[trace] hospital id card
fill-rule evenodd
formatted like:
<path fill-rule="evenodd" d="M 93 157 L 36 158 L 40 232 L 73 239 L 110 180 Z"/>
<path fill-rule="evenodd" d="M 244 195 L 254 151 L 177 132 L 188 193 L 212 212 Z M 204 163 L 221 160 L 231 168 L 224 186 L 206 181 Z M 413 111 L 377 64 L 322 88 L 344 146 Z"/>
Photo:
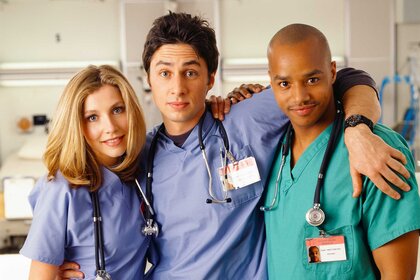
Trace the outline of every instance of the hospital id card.
<path fill-rule="evenodd" d="M 254 157 L 248 157 L 234 163 L 231 163 L 225 167 L 219 168 L 219 175 L 223 185 L 225 191 L 236 189 L 239 189 L 257 182 L 261 180 L 257 165 Z"/>
<path fill-rule="evenodd" d="M 347 260 L 346 255 L 345 241 L 344 236 L 340 235 L 341 236 L 332 236 L 313 238 L 306 239 L 306 245 L 308 256 L 308 262 L 311 263 L 329 262 L 338 261 L 343 261 Z"/>

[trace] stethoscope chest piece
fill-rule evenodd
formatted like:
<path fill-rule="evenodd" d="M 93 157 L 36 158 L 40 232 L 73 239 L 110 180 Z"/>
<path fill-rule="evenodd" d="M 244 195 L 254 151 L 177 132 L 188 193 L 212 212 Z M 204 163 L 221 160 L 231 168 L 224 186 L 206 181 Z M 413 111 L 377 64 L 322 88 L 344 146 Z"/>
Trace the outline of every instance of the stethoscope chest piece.
<path fill-rule="evenodd" d="M 310 225 L 315 226 L 319 226 L 324 222 L 325 218 L 325 214 L 321 208 L 320 209 L 319 205 L 315 205 L 315 206 L 309 209 L 306 214 L 306 220 Z"/>
<path fill-rule="evenodd" d="M 111 276 L 104 270 L 98 270 L 96 275 L 95 280 L 112 280 Z"/>
<path fill-rule="evenodd" d="M 145 224 L 143 228 L 142 227 L 142 231 L 143 235 L 148 236 L 152 236 L 153 234 L 156 238 L 157 237 L 159 233 L 159 229 L 157 224 L 153 219 L 148 219 L 146 222 L 146 226 Z"/>

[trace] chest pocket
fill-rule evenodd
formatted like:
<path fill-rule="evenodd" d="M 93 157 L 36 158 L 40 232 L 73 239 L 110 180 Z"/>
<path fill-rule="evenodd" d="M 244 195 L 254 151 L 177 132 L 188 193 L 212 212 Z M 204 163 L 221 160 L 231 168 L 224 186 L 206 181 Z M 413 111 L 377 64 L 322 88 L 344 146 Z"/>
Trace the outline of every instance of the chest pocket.
<path fill-rule="evenodd" d="M 305 225 L 304 230 L 304 238 L 301 243 L 302 245 L 301 251 L 302 253 L 302 262 L 305 269 L 311 271 L 322 274 L 323 273 L 327 273 L 329 279 L 334 279 L 334 277 L 340 278 L 344 276 L 342 275 L 348 273 L 352 270 L 353 265 L 354 253 L 354 235 L 352 226 L 345 226 L 335 229 L 327 231 L 327 234 L 336 236 L 340 235 L 344 235 L 346 254 L 347 260 L 343 261 L 338 261 L 319 263 L 308 263 L 308 254 L 305 242 L 306 238 L 313 238 L 319 236 L 319 232 L 318 228 L 309 225 Z"/>
<path fill-rule="evenodd" d="M 223 207 L 232 208 L 236 207 L 243 204 L 254 200 L 258 201 L 262 194 L 263 190 L 263 185 L 261 180 L 257 182 L 243 187 L 238 189 L 229 190 L 226 197 L 231 198 L 232 202 L 222 204 Z M 213 161 L 213 177 L 214 175 L 213 184 L 213 192 L 218 199 L 223 198 L 223 187 L 222 183 L 218 174 L 218 170 L 221 166 L 221 161 Z M 237 161 L 250 157 L 255 157 L 250 146 L 248 145 L 237 151 L 231 151 Z M 258 168 L 258 161 L 257 166 Z"/>

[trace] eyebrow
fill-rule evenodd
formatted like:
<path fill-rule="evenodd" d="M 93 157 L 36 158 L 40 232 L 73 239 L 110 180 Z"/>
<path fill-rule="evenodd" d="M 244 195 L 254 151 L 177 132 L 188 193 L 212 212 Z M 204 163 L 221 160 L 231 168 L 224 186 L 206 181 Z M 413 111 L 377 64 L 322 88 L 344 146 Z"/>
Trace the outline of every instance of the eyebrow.
<path fill-rule="evenodd" d="M 119 102 L 115 102 L 111 107 L 111 108 L 115 108 L 117 106 L 125 106 L 125 103 L 122 101 L 117 101 Z M 86 115 L 93 114 L 91 113 L 95 113 L 98 111 L 96 110 L 84 110 L 83 114 Z"/>
<path fill-rule="evenodd" d="M 182 64 L 183 66 L 187 66 L 194 65 L 201 66 L 201 65 L 198 60 L 194 60 L 196 59 L 188 61 L 187 61 Z M 171 62 L 169 62 L 161 60 L 159 61 L 154 65 L 156 66 L 163 65 L 167 66 L 171 66 L 174 64 Z"/>
<path fill-rule="evenodd" d="M 324 72 L 318 69 L 316 69 L 314 70 L 309 72 L 303 75 L 306 78 L 319 74 L 321 74 Z M 274 80 L 286 80 L 290 79 L 290 76 L 286 76 L 276 75 L 274 76 Z"/>

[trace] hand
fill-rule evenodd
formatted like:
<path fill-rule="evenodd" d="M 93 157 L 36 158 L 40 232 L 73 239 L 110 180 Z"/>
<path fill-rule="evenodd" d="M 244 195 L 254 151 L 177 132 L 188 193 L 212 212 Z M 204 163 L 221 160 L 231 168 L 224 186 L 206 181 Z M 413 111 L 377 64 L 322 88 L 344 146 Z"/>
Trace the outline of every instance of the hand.
<path fill-rule="evenodd" d="M 229 93 L 228 92 L 227 98 L 232 102 L 230 103 L 235 104 L 245 99 L 251 98 L 253 93 L 259 93 L 265 89 L 266 89 L 266 87 L 259 84 L 242 84 L 241 86 L 236 88 Z"/>
<path fill-rule="evenodd" d="M 213 118 L 218 119 L 222 121 L 224 120 L 224 115 L 228 113 L 229 113 L 231 107 L 231 103 L 229 99 L 227 98 L 224 99 L 220 96 L 211 95 L 209 99 L 207 101 L 206 99 L 206 104 L 210 105 Z"/>
<path fill-rule="evenodd" d="M 58 269 L 58 274 L 55 279 L 56 280 L 64 280 L 76 278 L 77 279 L 84 279 L 84 273 L 80 271 L 80 267 L 77 263 L 73 262 L 64 262 Z"/>
<path fill-rule="evenodd" d="M 371 132 L 369 128 L 363 124 L 354 127 L 350 127 L 346 129 L 344 137 L 345 143 L 349 152 L 350 168 L 350 172 L 352 177 L 353 187 L 353 197 L 359 197 L 362 191 L 362 181 L 361 174 L 365 175 L 383 192 L 394 199 L 398 200 L 402 196 L 387 183 L 389 182 L 400 189 L 406 191 L 410 191 L 410 186 L 400 178 L 397 174 L 401 174 L 404 178 L 409 178 L 410 174 L 404 165 L 407 163 L 407 160 L 401 152 L 389 146 L 379 137 Z"/>

